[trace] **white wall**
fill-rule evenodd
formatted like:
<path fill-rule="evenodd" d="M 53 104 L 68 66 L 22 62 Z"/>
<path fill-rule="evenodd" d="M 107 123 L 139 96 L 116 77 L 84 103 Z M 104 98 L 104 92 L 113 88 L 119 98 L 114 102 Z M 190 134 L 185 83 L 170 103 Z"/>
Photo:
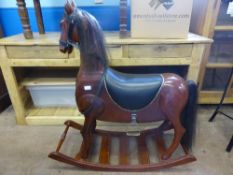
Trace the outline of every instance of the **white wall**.
<path fill-rule="evenodd" d="M 65 5 L 66 0 L 40 0 L 42 8 L 43 7 L 61 7 Z M 13 8 L 17 7 L 16 4 L 16 0 L 0 0 L 0 8 Z M 76 0 L 77 6 L 92 6 L 97 5 L 93 2 L 96 0 Z M 115 5 L 119 5 L 119 0 L 103 0 L 103 4 L 100 5 L 104 5 L 109 6 Z M 33 0 L 25 0 L 26 2 L 27 7 L 33 7 Z"/>

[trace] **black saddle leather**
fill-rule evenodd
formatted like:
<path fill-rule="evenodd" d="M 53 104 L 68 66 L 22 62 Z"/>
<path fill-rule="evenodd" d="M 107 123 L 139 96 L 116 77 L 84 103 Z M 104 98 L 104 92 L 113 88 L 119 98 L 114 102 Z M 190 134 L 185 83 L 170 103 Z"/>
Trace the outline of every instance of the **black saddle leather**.
<path fill-rule="evenodd" d="M 158 92 L 162 84 L 163 80 L 162 76 L 158 74 L 131 74 L 121 73 L 109 68 L 108 68 L 106 72 L 105 79 L 107 89 L 109 94 L 114 101 L 120 106 L 125 109 L 130 110 L 138 110 L 148 105 L 154 98 Z"/>

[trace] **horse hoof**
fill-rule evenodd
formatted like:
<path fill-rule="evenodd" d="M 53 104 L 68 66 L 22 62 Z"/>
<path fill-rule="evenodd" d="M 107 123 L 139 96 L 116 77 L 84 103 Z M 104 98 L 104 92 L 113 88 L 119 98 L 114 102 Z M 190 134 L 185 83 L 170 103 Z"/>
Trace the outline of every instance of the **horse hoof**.
<path fill-rule="evenodd" d="M 170 155 L 162 155 L 161 158 L 161 160 L 168 160 L 170 157 Z"/>

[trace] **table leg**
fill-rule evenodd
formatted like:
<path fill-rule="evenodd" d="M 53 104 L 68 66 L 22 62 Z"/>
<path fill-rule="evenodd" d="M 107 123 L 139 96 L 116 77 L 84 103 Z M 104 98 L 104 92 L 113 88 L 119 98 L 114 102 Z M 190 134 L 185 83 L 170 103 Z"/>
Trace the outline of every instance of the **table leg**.
<path fill-rule="evenodd" d="M 33 36 L 29 22 L 29 19 L 27 10 L 25 0 L 17 0 L 18 10 L 18 11 L 21 21 L 23 29 L 24 35 L 26 39 L 30 39 L 34 37 Z"/>
<path fill-rule="evenodd" d="M 233 146 L 233 135 L 231 139 L 231 140 L 228 145 L 226 149 L 227 152 L 230 152 L 232 150 Z"/>
<path fill-rule="evenodd" d="M 212 122 L 215 118 L 218 113 L 221 113 L 225 116 L 231 119 L 233 118 L 229 116 L 224 113 L 223 114 L 220 110 L 223 104 L 225 98 L 227 94 L 228 87 L 230 86 L 232 77 L 233 75 L 233 69 L 232 67 L 231 72 L 228 79 L 224 89 L 224 91 L 220 102 L 216 108 L 215 112 L 213 114 L 209 120 L 209 122 Z"/>

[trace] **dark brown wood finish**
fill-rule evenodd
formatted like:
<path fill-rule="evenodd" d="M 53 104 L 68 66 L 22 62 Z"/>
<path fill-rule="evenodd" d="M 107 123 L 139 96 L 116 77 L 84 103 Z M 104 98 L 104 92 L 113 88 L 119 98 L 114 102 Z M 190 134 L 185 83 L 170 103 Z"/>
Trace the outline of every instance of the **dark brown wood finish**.
<path fill-rule="evenodd" d="M 102 136 L 101 149 L 100 148 L 99 162 L 102 164 L 109 164 L 110 162 L 110 155 L 111 139 L 108 137 L 110 136 Z"/>
<path fill-rule="evenodd" d="M 111 165 L 97 164 L 81 160 L 78 161 L 72 158 L 61 153 L 54 152 L 50 154 L 49 157 L 55 160 L 69 164 L 75 166 L 82 168 L 90 169 L 100 171 L 124 171 L 139 172 L 148 171 L 159 170 L 167 168 L 169 168 L 182 165 L 196 161 L 196 158 L 193 156 L 189 154 L 190 155 L 181 156 L 180 158 L 176 159 L 172 159 L 155 164 L 139 165 L 123 165 L 119 166 L 115 165 L 109 166 Z"/>
<path fill-rule="evenodd" d="M 190 86 L 185 80 L 177 75 L 168 73 L 162 74 L 163 82 L 158 93 L 150 103 L 145 107 L 136 111 L 136 120 L 132 120 L 132 115 L 135 111 L 128 110 L 121 107 L 113 100 L 106 87 L 104 79 L 108 65 L 107 54 L 105 48 L 103 36 L 98 23 L 95 19 L 86 12 L 80 10 L 76 10 L 75 3 L 67 3 L 65 7 L 66 15 L 61 24 L 62 30 L 60 40 L 60 51 L 65 52 L 71 52 L 73 46 L 78 44 L 80 51 L 80 58 L 81 62 L 79 72 L 77 76 L 76 87 L 76 99 L 79 110 L 85 117 L 84 127 L 82 127 L 78 124 L 70 121 L 66 122 L 67 127 L 68 125 L 80 130 L 83 138 L 83 142 L 79 151 L 75 159 L 67 157 L 58 152 L 50 154 L 50 157 L 73 165 L 92 168 L 98 170 L 117 170 L 138 171 L 164 168 L 187 163 L 196 160 L 189 153 L 179 159 L 172 160 L 171 157 L 182 141 L 185 147 L 189 147 L 188 138 L 183 136 L 185 132 L 192 136 L 191 128 L 193 127 L 194 122 L 190 124 L 185 117 L 191 117 L 187 113 L 187 109 L 192 109 L 196 101 L 190 101 L 190 95 L 194 86 Z M 128 150 L 121 147 L 125 141 L 120 141 L 120 165 L 116 166 L 110 165 L 109 160 L 111 147 L 109 142 L 113 136 L 126 136 L 131 134 L 117 132 L 101 131 L 96 130 L 96 120 L 102 121 L 131 123 L 132 122 L 141 123 L 163 121 L 165 122 L 159 128 L 141 132 L 136 138 L 138 145 L 138 152 L 139 166 L 128 165 L 129 162 L 127 156 L 121 156 Z M 146 137 L 152 134 L 156 135 L 155 140 L 159 143 L 158 150 L 161 161 L 156 164 L 150 164 L 149 152 L 147 148 Z M 100 164 L 94 164 L 87 161 L 90 154 L 91 146 L 94 146 L 92 141 L 97 133 L 103 136 L 102 141 L 100 155 Z M 174 137 L 171 144 L 166 148 L 163 147 L 163 140 L 162 136 L 163 132 L 170 129 L 174 129 Z M 187 115 L 181 118 L 183 112 Z M 186 121 L 181 124 L 181 120 Z M 59 142 L 62 143 L 63 139 Z"/>
<path fill-rule="evenodd" d="M 33 37 L 33 36 L 30 25 L 29 20 L 28 14 L 26 6 L 25 0 L 17 0 L 18 10 L 18 11 L 21 21 L 23 29 L 24 35 L 26 39 L 32 39 Z"/>
<path fill-rule="evenodd" d="M 129 163 L 129 154 L 128 156 L 129 149 L 129 145 L 128 138 L 126 137 L 121 137 L 120 140 L 119 155 L 119 164 L 122 165 L 128 165 Z"/>
<path fill-rule="evenodd" d="M 138 137 L 137 136 L 138 149 L 138 153 L 139 163 L 142 164 L 148 164 L 150 163 L 149 154 L 149 153 L 146 142 L 146 136 L 142 135 Z"/>
<path fill-rule="evenodd" d="M 41 9 L 40 0 L 33 0 L 35 9 L 35 11 L 37 22 L 38 29 L 40 34 L 45 34 L 45 32 L 43 20 Z"/>
<path fill-rule="evenodd" d="M 70 126 L 68 125 L 67 125 L 65 130 L 63 134 L 62 134 L 59 142 L 57 147 L 56 152 L 59 152 L 63 143 L 64 143 L 68 130 Z"/>
<path fill-rule="evenodd" d="M 158 155 L 159 153 L 159 159 L 162 160 L 162 156 L 166 150 L 165 144 L 163 139 L 161 135 L 158 135 L 156 139 L 155 138 L 155 143 L 157 150 Z"/>
<path fill-rule="evenodd" d="M 104 137 L 101 143 L 100 156 L 102 157 L 100 162 L 96 163 L 88 161 L 90 159 L 84 159 L 78 158 L 80 159 L 73 158 L 65 155 L 58 150 L 49 154 L 49 157 L 55 160 L 83 168 L 95 170 L 100 171 L 132 171 L 132 172 L 136 171 L 140 172 L 145 171 L 159 170 L 161 169 L 168 168 L 185 164 L 190 163 L 197 160 L 194 156 L 190 154 L 188 150 L 185 147 L 184 154 L 179 157 L 181 158 L 165 160 L 167 161 L 161 160 L 156 163 L 149 163 L 149 161 L 141 160 L 141 162 L 139 157 L 139 164 L 134 165 L 130 164 L 128 155 L 130 150 L 126 149 L 122 149 L 123 145 L 119 144 L 119 150 L 124 150 L 119 152 L 119 158 L 123 161 L 119 161 L 119 165 L 113 165 L 109 163 L 109 159 L 111 155 L 110 152 L 111 147 L 109 143 L 110 138 L 109 136 L 119 137 L 117 138 L 123 143 L 128 143 L 125 146 L 126 148 L 129 142 L 129 137 L 123 137 L 123 132 L 111 132 L 110 134 L 105 131 L 101 130 L 97 130 L 94 135 L 94 137 Z M 75 129 L 82 130 L 83 126 L 72 121 L 68 121 L 64 124 L 69 127 L 67 128 L 71 127 Z M 148 146 L 143 142 L 144 137 L 142 137 L 145 133 L 142 133 L 140 137 L 135 137 L 140 143 L 144 143 L 139 147 L 138 153 L 141 150 L 147 150 L 144 148 Z M 153 137 L 157 139 L 158 134 L 153 129 L 147 131 L 146 135 Z M 146 160 L 149 160 L 149 157 L 154 156 L 147 153 Z M 66 128 L 62 136 L 62 141 L 64 136 L 67 131 Z M 160 136 L 159 139 L 163 139 Z M 156 148 L 155 144 L 153 148 Z M 97 146 L 96 144 L 92 146 Z M 60 145 L 60 141 L 59 143 L 58 145 Z M 124 158 L 120 157 L 123 156 Z M 155 142 L 161 142 L 157 141 Z M 156 151 L 159 152 L 159 150 Z"/>

